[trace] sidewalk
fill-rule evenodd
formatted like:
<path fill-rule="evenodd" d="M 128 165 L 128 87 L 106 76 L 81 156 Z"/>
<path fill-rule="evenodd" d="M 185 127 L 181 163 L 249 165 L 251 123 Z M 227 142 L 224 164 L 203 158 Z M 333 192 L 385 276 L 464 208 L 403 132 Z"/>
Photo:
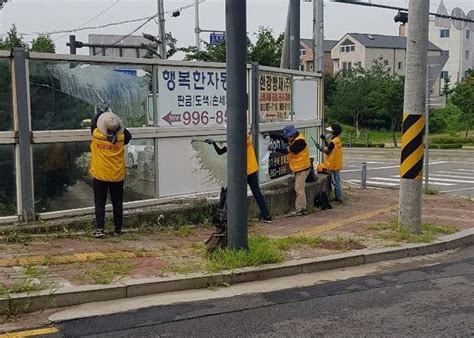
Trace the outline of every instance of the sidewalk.
<path fill-rule="evenodd" d="M 93 239 L 86 235 L 70 238 L 40 237 L 26 237 L 13 233 L 3 239 L 0 243 L 0 290 L 3 298 L 10 298 L 19 293 L 46 291 L 52 294 L 60 288 L 96 284 L 106 286 L 118 282 L 140 283 L 139 279 L 154 277 L 166 279 L 175 276 L 184 276 L 198 272 L 213 274 L 229 264 L 238 264 L 242 262 L 228 262 L 224 256 L 212 261 L 206 254 L 203 243 L 214 229 L 210 227 L 185 226 L 180 228 L 150 233 L 127 233 L 118 238 Z M 321 257 L 365 249 L 384 249 L 404 246 L 408 243 L 429 243 L 447 234 L 474 227 L 474 202 L 446 195 L 424 196 L 423 209 L 425 232 L 418 237 L 395 231 L 398 202 L 398 191 L 381 189 L 359 190 L 346 186 L 347 199 L 343 205 L 335 205 L 332 210 L 318 211 L 303 217 L 279 217 L 271 224 L 254 223 L 248 228 L 253 243 L 267 245 L 269 249 L 256 250 L 260 260 L 269 258 L 270 262 L 292 261 Z M 11 315 L 28 309 L 10 309 L 3 314 Z"/>

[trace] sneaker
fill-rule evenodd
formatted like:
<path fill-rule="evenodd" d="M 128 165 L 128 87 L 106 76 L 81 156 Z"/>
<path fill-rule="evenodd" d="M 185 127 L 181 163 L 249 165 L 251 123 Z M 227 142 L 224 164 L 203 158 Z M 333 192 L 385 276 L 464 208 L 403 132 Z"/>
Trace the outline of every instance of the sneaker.
<path fill-rule="evenodd" d="M 343 200 L 338 199 L 334 199 L 334 202 L 337 204 L 343 204 Z"/>
<path fill-rule="evenodd" d="M 91 235 L 95 238 L 101 238 L 105 237 L 105 233 L 103 229 L 96 229 L 94 233 Z"/>
<path fill-rule="evenodd" d="M 266 216 L 268 217 L 259 217 L 259 221 L 264 223 L 268 223 L 268 224 L 272 223 L 272 217 L 270 216 Z"/>
<path fill-rule="evenodd" d="M 294 210 L 289 213 L 290 216 L 303 216 L 308 214 L 307 210 L 305 209 L 302 209 L 298 210 Z"/>
<path fill-rule="evenodd" d="M 113 234 L 114 236 L 118 236 L 117 237 L 122 235 L 122 230 L 120 229 L 116 230 L 118 229 L 116 229 Z"/>

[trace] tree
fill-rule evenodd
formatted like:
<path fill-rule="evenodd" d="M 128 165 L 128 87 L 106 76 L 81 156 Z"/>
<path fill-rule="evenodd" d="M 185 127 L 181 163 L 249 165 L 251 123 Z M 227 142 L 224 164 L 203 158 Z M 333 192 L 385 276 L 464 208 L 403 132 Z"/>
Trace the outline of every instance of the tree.
<path fill-rule="evenodd" d="M 225 43 L 209 44 L 211 43 L 204 42 L 204 49 L 198 50 L 196 46 L 192 46 L 185 48 L 181 48 L 180 50 L 186 53 L 184 60 L 189 61 L 196 60 L 194 61 L 217 62 L 226 62 L 226 48 Z"/>
<path fill-rule="evenodd" d="M 7 36 L 5 40 L 0 39 L 0 49 L 7 50 L 17 47 L 26 47 L 26 43 L 24 42 L 23 41 L 23 36 L 19 35 L 15 24 L 14 23 L 8 32 L 7 31 Z"/>
<path fill-rule="evenodd" d="M 247 54 L 247 62 L 257 62 L 261 65 L 279 67 L 281 54 L 283 46 L 283 41 L 284 37 L 282 33 L 277 37 L 274 36 L 272 30 L 264 27 L 260 27 L 258 32 L 254 35 L 258 38 L 254 45 L 249 40 Z M 193 46 L 179 49 L 186 53 L 184 60 L 188 61 L 192 60 L 210 62 L 226 62 L 226 47 L 225 42 L 214 44 L 204 42 L 204 48 L 198 51 L 197 47 Z"/>
<path fill-rule="evenodd" d="M 452 94 L 451 99 L 454 104 L 461 109 L 462 113 L 461 119 L 466 127 L 466 131 L 465 135 L 467 138 L 472 127 L 474 120 L 474 75 L 470 75 L 469 76 L 464 79 L 464 81 L 457 85 Z"/>
<path fill-rule="evenodd" d="M 30 50 L 34 52 L 51 53 L 55 53 L 55 45 L 52 39 L 47 35 L 39 35 L 37 38 L 33 39 Z"/>
<path fill-rule="evenodd" d="M 387 73 L 379 82 L 380 86 L 373 96 L 373 107 L 381 113 L 382 117 L 386 117 L 390 122 L 390 129 L 394 146 L 397 147 L 396 132 L 400 129 L 402 118 L 404 99 L 404 77 L 398 76 L 397 75 L 393 76 Z"/>
<path fill-rule="evenodd" d="M 281 57 L 284 39 L 284 34 L 280 34 L 277 38 L 273 35 L 273 31 L 271 29 L 260 26 L 258 33 L 253 34 L 257 37 L 256 43 L 254 45 L 249 43 L 248 54 L 249 61 L 258 63 L 265 66 L 278 67 L 280 66 L 280 59 Z"/>

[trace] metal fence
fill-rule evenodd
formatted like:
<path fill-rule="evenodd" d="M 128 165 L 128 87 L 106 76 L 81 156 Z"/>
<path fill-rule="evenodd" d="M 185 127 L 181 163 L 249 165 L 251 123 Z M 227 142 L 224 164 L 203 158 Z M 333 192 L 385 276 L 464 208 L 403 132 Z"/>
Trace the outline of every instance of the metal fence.
<path fill-rule="evenodd" d="M 22 49 L 16 49 L 11 52 L 0 51 L 0 173 L 0 223 L 53 218 L 69 215 L 93 213 L 93 194 L 88 173 L 90 132 L 88 125 L 98 106 L 106 102 L 123 120 L 134 137 L 126 151 L 127 175 L 125 183 L 124 208 L 139 208 L 190 196 L 215 194 L 220 186 L 226 185 L 226 158 L 215 153 L 212 147 L 203 142 L 208 137 L 225 143 L 226 127 L 226 75 L 225 64 L 158 60 L 29 53 Z M 248 99 L 247 126 L 252 133 L 260 164 L 260 181 L 264 185 L 288 175 L 286 159 L 270 153 L 266 150 L 269 143 L 275 141 L 266 137 L 266 133 L 281 129 L 288 124 L 294 124 L 306 135 L 314 158 L 319 159 L 317 152 L 309 137 L 320 135 L 322 120 L 322 80 L 319 74 L 247 65 Z"/>

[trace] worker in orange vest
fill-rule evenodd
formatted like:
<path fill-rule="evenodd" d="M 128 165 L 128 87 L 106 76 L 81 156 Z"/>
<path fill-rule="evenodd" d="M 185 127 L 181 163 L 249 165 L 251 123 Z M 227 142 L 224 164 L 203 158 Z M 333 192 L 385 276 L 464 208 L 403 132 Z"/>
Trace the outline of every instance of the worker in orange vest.
<path fill-rule="evenodd" d="M 291 214 L 292 215 L 307 215 L 307 205 L 305 189 L 306 184 L 306 180 L 311 171 L 311 163 L 308 145 L 303 134 L 299 132 L 297 128 L 290 124 L 283 129 L 283 135 L 271 133 L 271 138 L 278 139 L 284 139 L 288 145 L 285 149 L 275 147 L 272 143 L 267 150 L 287 154 L 289 166 L 295 177 L 295 193 L 296 191 L 295 207 Z"/>
<path fill-rule="evenodd" d="M 317 144 L 317 148 L 326 155 L 325 160 L 322 165 L 319 166 L 319 169 L 327 170 L 331 176 L 331 182 L 334 187 L 335 197 L 334 202 L 341 204 L 343 201 L 343 194 L 342 190 L 340 172 L 343 166 L 343 148 L 340 136 L 342 129 L 340 125 L 335 122 L 325 129 L 331 134 L 329 136 L 321 135 L 324 145 Z"/>
<path fill-rule="evenodd" d="M 248 133 L 247 138 L 247 182 L 258 205 L 260 210 L 259 220 L 266 223 L 271 223 L 272 219 L 265 199 L 261 191 L 259 186 L 258 179 L 259 165 L 256 157 L 255 152 L 250 135 Z M 227 147 L 223 146 L 221 149 L 213 139 L 206 139 L 205 142 L 214 146 L 214 148 L 218 155 L 221 155 L 227 152 Z"/>
<path fill-rule="evenodd" d="M 121 119 L 115 114 L 109 111 L 108 107 L 99 111 L 94 117 L 91 122 L 91 127 L 92 139 L 90 147 L 91 151 L 91 159 L 89 172 L 93 178 L 94 197 L 96 221 L 96 228 L 93 236 L 99 238 L 105 236 L 104 228 L 105 222 L 105 206 L 109 189 L 113 207 L 114 231 L 114 236 L 120 236 L 122 232 L 123 216 L 123 189 L 125 174 L 125 145 L 128 144 L 132 137 L 131 133 L 125 128 Z"/>

